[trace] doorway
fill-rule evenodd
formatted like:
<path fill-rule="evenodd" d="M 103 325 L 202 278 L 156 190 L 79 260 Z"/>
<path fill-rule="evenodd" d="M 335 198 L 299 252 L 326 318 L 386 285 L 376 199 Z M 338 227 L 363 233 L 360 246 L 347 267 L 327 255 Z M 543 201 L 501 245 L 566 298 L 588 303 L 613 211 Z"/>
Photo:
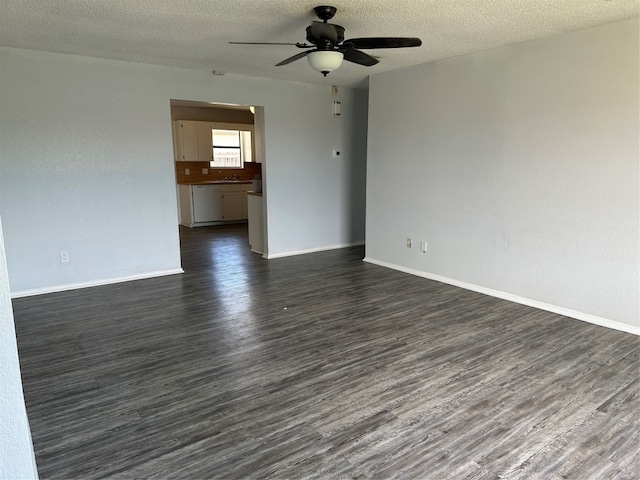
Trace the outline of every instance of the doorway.
<path fill-rule="evenodd" d="M 181 244 L 188 229 L 206 228 L 211 233 L 218 231 L 228 237 L 233 232 L 244 239 L 247 249 L 266 254 L 266 249 L 255 250 L 249 239 L 249 216 L 253 215 L 251 222 L 253 232 L 258 222 L 263 232 L 266 216 L 262 200 L 257 214 L 255 208 L 250 212 L 250 195 L 256 191 L 262 196 L 262 188 L 264 148 L 264 108 L 260 107 L 179 100 L 171 100 L 170 105 L 173 137 L 176 189 L 179 217 Z M 260 243 L 266 243 L 266 237 L 262 234 Z M 220 154 L 230 156 L 221 160 Z M 218 254 L 209 250 L 208 255 Z"/>

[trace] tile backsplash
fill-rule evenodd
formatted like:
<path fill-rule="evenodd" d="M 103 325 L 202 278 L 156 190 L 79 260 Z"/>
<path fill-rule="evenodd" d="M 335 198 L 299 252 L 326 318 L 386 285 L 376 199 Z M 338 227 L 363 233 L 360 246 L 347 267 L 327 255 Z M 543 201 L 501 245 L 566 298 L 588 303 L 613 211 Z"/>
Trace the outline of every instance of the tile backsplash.
<path fill-rule="evenodd" d="M 224 180 L 225 177 L 230 179 L 235 174 L 242 180 L 252 180 L 258 174 L 262 174 L 262 164 L 258 163 L 250 162 L 245 163 L 243 169 L 227 169 L 211 168 L 207 162 L 184 162 L 175 162 L 176 168 L 176 175 L 177 183 L 189 183 L 203 181 Z M 209 170 L 205 175 L 203 169 Z M 190 175 L 185 174 L 187 169 Z"/>

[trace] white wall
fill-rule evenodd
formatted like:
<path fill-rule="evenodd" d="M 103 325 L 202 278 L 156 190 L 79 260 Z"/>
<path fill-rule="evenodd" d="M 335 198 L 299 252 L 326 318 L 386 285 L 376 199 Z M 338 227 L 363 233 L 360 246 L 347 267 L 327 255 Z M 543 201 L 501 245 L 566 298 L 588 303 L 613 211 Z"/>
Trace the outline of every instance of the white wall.
<path fill-rule="evenodd" d="M 0 479 L 27 479 L 38 478 L 27 416 L 24 403 L 11 301 L 9 293 L 9 284 L 1 221 L 0 224 L 0 433 Z"/>
<path fill-rule="evenodd" d="M 328 87 L 313 85 L 300 85 L 300 96 L 294 95 L 284 84 L 274 106 L 258 103 L 265 106 L 265 128 L 266 170 L 262 176 L 267 180 L 263 190 L 266 195 L 268 214 L 268 256 L 272 257 L 331 246 L 341 246 L 364 241 L 366 170 L 367 91 L 340 89 L 339 96 L 332 96 Z M 342 101 L 342 116 L 332 116 L 333 100 Z M 340 158 L 332 158 L 332 150 L 340 150 Z"/>
<path fill-rule="evenodd" d="M 639 304 L 639 79 L 638 19 L 376 75 L 370 79 L 367 183 L 367 260 L 534 305 L 598 323 L 640 333 Z M 406 247 L 406 237 L 428 240 L 428 253 Z"/>
<path fill-rule="evenodd" d="M 364 239 L 364 204 L 366 157 L 366 92 L 343 89 L 337 97 L 330 94 L 330 78 L 325 86 L 234 76 L 215 77 L 206 72 L 5 48 L 0 48 L 0 210 L 5 228 L 4 240 L 0 230 L 0 478 L 37 478 L 21 385 L 9 288 L 15 296 L 77 286 L 180 271 L 180 263 L 169 99 L 264 105 L 266 129 L 265 197 L 268 203 L 269 253 L 275 256 L 360 242 Z M 342 100 L 343 117 L 332 117 L 332 100 Z M 68 251 L 71 261 L 62 265 L 59 252 Z M 342 151 L 341 159 L 331 158 L 332 148 Z"/>
<path fill-rule="evenodd" d="M 220 77 L 207 72 L 6 48 L 1 48 L 0 57 L 0 210 L 4 220 L 7 257 L 13 295 L 31 293 L 81 284 L 175 272 L 180 266 L 169 99 L 263 105 L 266 118 L 266 196 L 269 212 L 269 254 L 278 255 L 309 249 L 325 248 L 364 240 L 364 212 L 366 129 L 366 109 L 357 110 L 366 103 L 366 92 L 342 89 L 338 97 L 331 96 L 329 85 L 323 86 L 229 75 Z M 331 109 L 333 99 L 342 100 L 344 117 L 332 117 Z M 340 160 L 331 159 L 331 149 L 338 147 L 344 152 Z M 70 262 L 61 264 L 59 252 L 68 250 Z"/>

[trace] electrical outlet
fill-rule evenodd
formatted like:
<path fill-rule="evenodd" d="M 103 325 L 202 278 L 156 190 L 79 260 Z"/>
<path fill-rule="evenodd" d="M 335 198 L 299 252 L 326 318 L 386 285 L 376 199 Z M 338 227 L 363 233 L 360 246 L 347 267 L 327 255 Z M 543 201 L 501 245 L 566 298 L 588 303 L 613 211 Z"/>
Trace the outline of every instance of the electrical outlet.
<path fill-rule="evenodd" d="M 185 175 L 188 175 L 186 176 L 190 175 L 190 170 L 189 168 L 185 168 Z"/>
<path fill-rule="evenodd" d="M 61 263 L 68 263 L 69 261 L 69 255 L 67 251 L 61 251 L 60 254 L 60 259 Z"/>
<path fill-rule="evenodd" d="M 202 170 L 202 174 L 206 174 L 204 175 L 208 174 L 208 170 L 207 168 L 203 168 Z"/>
<path fill-rule="evenodd" d="M 407 248 L 412 248 L 412 242 L 413 242 L 411 238 L 407 238 L 406 244 Z"/>
<path fill-rule="evenodd" d="M 333 95 L 337 95 L 338 93 L 338 86 L 337 86 L 333 85 L 335 86 L 331 86 L 331 94 Z"/>
<path fill-rule="evenodd" d="M 427 242 L 426 240 L 422 240 L 420 246 L 421 251 L 424 253 L 428 252 L 427 251 Z"/>

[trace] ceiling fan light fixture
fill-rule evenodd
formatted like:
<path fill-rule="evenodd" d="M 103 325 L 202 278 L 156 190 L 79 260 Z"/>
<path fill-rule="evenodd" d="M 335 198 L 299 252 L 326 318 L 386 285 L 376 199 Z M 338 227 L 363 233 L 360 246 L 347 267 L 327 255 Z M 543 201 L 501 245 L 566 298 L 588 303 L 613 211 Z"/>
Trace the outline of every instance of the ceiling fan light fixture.
<path fill-rule="evenodd" d="M 344 56 L 342 52 L 329 50 L 317 50 L 309 53 L 306 57 L 312 69 L 313 69 L 321 73 L 325 76 L 329 73 L 341 66 Z"/>

